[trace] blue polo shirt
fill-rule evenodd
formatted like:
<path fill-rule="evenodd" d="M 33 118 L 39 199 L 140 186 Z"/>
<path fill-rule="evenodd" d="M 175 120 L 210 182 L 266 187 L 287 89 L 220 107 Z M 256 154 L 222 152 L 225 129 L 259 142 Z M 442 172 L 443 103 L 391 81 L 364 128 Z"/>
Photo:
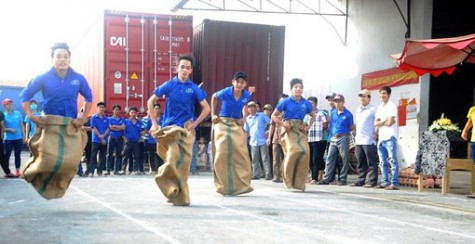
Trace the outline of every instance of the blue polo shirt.
<path fill-rule="evenodd" d="M 149 134 L 147 141 L 148 144 L 157 144 L 156 140 L 155 139 L 152 135 Z M 150 119 L 148 119 L 146 125 L 144 125 L 147 132 L 148 134 L 148 132 L 152 126 L 152 120 Z M 161 127 L 161 122 L 162 122 L 161 118 L 163 117 L 161 117 L 157 119 L 157 122 L 160 127 Z"/>
<path fill-rule="evenodd" d="M 108 128 L 109 130 L 109 120 L 105 115 L 101 118 L 98 114 L 94 114 L 91 118 L 91 129 L 95 128 L 100 132 L 98 133 L 103 134 Z M 92 131 L 92 142 L 95 143 L 101 143 L 101 139 Z M 107 141 L 108 139 L 108 134 L 104 139 Z"/>
<path fill-rule="evenodd" d="M 125 122 L 126 127 L 125 130 L 125 136 L 129 142 L 138 142 L 141 136 L 141 132 L 142 130 L 143 124 L 141 120 L 137 119 L 136 123 L 134 124 L 131 119 L 126 119 Z"/>
<path fill-rule="evenodd" d="M 188 79 L 183 83 L 176 76 L 171 80 L 166 82 L 154 90 L 154 94 L 158 97 L 166 96 L 166 106 L 163 117 L 162 126 L 165 127 L 171 125 L 175 125 L 183 127 L 186 122 L 193 118 L 194 112 L 195 102 L 201 103 L 206 97 L 206 93 L 190 80 Z"/>
<path fill-rule="evenodd" d="M 294 96 L 289 96 L 279 102 L 276 108 L 278 112 L 283 112 L 283 117 L 284 121 L 293 120 L 291 119 L 301 120 L 303 121 L 306 114 L 311 113 L 313 110 L 311 103 L 306 99 L 302 97 L 301 96 L 300 101 L 296 101 Z"/>
<path fill-rule="evenodd" d="M 108 118 L 109 122 L 109 126 L 112 125 L 120 126 L 124 124 L 125 124 L 125 119 L 124 119 L 121 117 L 116 118 L 113 116 Z M 109 132 L 109 136 L 114 137 L 122 137 L 123 134 L 124 136 L 124 130 L 119 131 L 115 131 L 111 130 Z"/>
<path fill-rule="evenodd" d="M 332 109 L 331 113 L 330 122 L 330 135 L 333 136 L 337 134 L 348 133 L 350 132 L 350 128 L 354 123 L 353 116 L 351 112 L 345 108 L 342 110 L 344 111 L 339 114 L 338 113 L 338 109 L 334 108 L 336 109 Z"/>
<path fill-rule="evenodd" d="M 221 117 L 225 117 L 239 119 L 243 117 L 242 112 L 243 107 L 251 100 L 251 94 L 248 90 L 243 90 L 240 99 L 236 100 L 233 93 L 235 87 L 231 86 L 216 92 L 216 97 L 222 100 L 221 110 L 219 116 Z"/>
<path fill-rule="evenodd" d="M 254 115 L 250 115 L 246 118 L 246 122 L 244 126 L 244 130 L 250 135 L 250 139 L 249 144 L 252 146 L 260 146 L 265 144 L 267 140 L 265 133 L 267 124 L 270 124 L 270 119 L 266 114 L 262 113 L 257 113 Z"/>
<path fill-rule="evenodd" d="M 78 93 L 84 97 L 85 102 L 92 102 L 92 92 L 84 76 L 76 72 L 70 67 L 64 79 L 59 76 L 53 67 L 49 71 L 36 77 L 31 80 L 25 89 L 21 92 L 20 97 L 21 102 L 30 101 L 37 92 L 41 91 L 44 99 L 43 104 L 43 110 L 46 115 L 58 115 L 73 118 L 77 118 L 78 111 L 77 110 L 78 105 L 77 102 Z"/>
<path fill-rule="evenodd" d="M 11 113 L 5 110 L 4 114 L 5 124 L 5 128 L 12 128 L 16 130 L 16 132 L 14 133 L 7 131 L 4 132 L 4 140 L 17 140 L 22 139 L 22 135 L 21 124 L 23 121 L 21 113 L 17 111 L 12 111 Z"/>

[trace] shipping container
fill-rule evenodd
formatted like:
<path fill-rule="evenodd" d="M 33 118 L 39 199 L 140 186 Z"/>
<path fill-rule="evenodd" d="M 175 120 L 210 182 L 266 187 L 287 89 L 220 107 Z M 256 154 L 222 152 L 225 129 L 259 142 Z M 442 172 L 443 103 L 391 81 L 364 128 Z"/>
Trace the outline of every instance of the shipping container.
<path fill-rule="evenodd" d="M 196 63 L 193 73 L 193 78 L 196 83 L 203 83 L 202 87 L 207 93 L 210 100 L 212 93 L 231 85 L 233 74 L 237 71 L 245 71 L 248 75 L 248 82 L 249 90 L 253 91 L 253 100 L 258 100 L 262 105 L 269 103 L 275 106 L 283 90 L 283 76 L 285 33 L 285 27 L 267 25 L 220 21 L 205 19 L 202 23 L 196 26 L 193 31 L 193 53 L 196 59 Z"/>
<path fill-rule="evenodd" d="M 96 112 L 96 103 L 103 100 L 106 104 L 108 113 L 110 113 L 113 104 L 120 104 L 123 111 L 127 111 L 130 107 L 135 106 L 142 113 L 146 112 L 148 98 L 152 95 L 155 88 L 176 75 L 176 60 L 179 55 L 186 54 L 191 54 L 193 25 L 191 16 L 180 16 L 123 12 L 106 10 L 103 15 L 90 29 L 77 46 L 72 47 L 72 67 L 86 76 L 94 94 L 93 107 L 91 114 Z M 159 100 L 164 110 L 164 99 Z"/>

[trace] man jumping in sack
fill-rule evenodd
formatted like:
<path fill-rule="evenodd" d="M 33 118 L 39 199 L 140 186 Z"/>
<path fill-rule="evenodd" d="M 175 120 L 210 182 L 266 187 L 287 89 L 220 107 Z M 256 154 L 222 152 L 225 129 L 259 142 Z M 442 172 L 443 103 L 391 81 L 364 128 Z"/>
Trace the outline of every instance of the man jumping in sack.
<path fill-rule="evenodd" d="M 92 97 L 92 92 L 84 76 L 73 70 L 70 66 L 70 59 L 71 53 L 66 43 L 55 43 L 51 49 L 51 55 L 53 66 L 50 70 L 32 79 L 20 95 L 22 105 L 27 117 L 37 125 L 35 133 L 28 141 L 32 156 L 22 170 L 24 179 L 32 184 L 39 194 L 47 199 L 59 198 L 64 195 L 72 179 L 75 175 L 87 141 L 87 134 L 82 128 L 91 107 Z M 44 98 L 43 105 L 44 116 L 33 115 L 30 105 L 30 101 L 37 92 L 41 92 Z M 77 99 L 79 93 L 85 98 L 82 107 L 83 113 L 78 117 L 78 104 Z"/>

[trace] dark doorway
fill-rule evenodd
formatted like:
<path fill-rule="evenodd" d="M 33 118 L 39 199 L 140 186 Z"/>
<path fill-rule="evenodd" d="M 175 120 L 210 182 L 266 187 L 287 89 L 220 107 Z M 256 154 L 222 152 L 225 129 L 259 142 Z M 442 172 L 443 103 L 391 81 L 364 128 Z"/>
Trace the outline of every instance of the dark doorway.
<path fill-rule="evenodd" d="M 475 74 L 475 65 L 471 64 L 464 64 L 458 66 L 452 75 L 443 74 L 438 77 L 430 77 L 430 84 L 429 107 L 429 123 L 440 117 L 442 113 L 463 128 L 468 110 L 474 104 Z M 450 0 L 433 0 L 432 38 L 445 38 L 471 34 L 475 33 L 475 14 L 472 13 L 475 8 L 475 1 L 471 0 L 460 0 L 456 1 Z"/>

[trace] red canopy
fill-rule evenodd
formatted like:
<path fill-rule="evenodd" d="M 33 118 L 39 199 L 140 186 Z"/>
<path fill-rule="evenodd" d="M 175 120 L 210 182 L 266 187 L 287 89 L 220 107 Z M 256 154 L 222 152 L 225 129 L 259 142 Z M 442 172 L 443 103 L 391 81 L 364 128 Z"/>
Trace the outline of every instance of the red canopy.
<path fill-rule="evenodd" d="M 455 66 L 464 62 L 475 63 L 475 58 L 474 54 L 475 48 L 475 34 L 451 38 L 418 40 L 406 40 L 403 52 L 400 54 L 394 54 L 390 56 L 396 60 L 400 68 L 404 70 L 413 70 L 420 76 L 426 73 L 429 73 L 434 76 L 439 76 L 443 71 L 450 75 L 455 70 Z"/>

